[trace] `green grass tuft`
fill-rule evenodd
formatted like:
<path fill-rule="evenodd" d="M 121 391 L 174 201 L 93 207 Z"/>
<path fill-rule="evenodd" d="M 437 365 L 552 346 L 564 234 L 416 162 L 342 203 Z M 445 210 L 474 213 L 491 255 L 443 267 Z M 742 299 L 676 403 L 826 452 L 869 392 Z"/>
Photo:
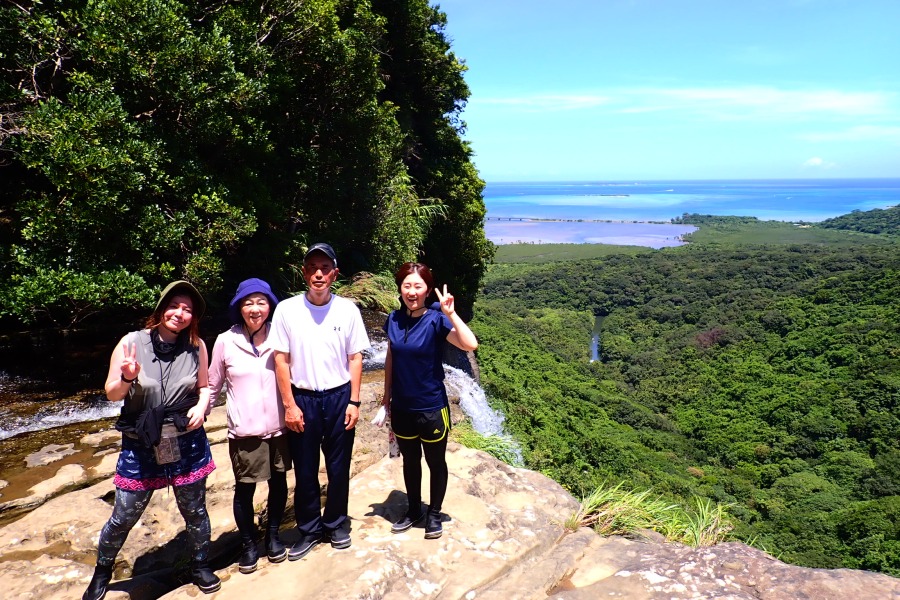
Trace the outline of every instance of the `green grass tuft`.
<path fill-rule="evenodd" d="M 392 275 L 385 273 L 374 274 L 367 272 L 360 272 L 353 276 L 350 282 L 334 286 L 334 291 L 341 296 L 354 300 L 360 307 L 388 313 L 393 310 L 400 308 L 396 283 Z"/>
<path fill-rule="evenodd" d="M 522 467 L 522 462 L 518 446 L 515 441 L 508 437 L 495 435 L 486 435 L 476 432 L 468 420 L 464 420 L 454 426 L 451 432 L 451 439 L 469 448 L 483 451 L 506 463 L 516 467 Z"/>
<path fill-rule="evenodd" d="M 680 542 L 694 547 L 714 545 L 725 540 L 733 528 L 727 510 L 727 505 L 713 504 L 709 500 L 697 499 L 695 511 L 688 511 L 676 504 L 669 503 L 658 497 L 651 497 L 651 490 L 639 491 L 624 490 L 621 483 L 614 486 L 601 485 L 582 500 L 579 510 L 565 522 L 565 527 L 572 530 L 582 527 L 590 527 L 602 535 L 625 535 L 641 529 L 653 530 L 665 536 L 667 540 Z"/>

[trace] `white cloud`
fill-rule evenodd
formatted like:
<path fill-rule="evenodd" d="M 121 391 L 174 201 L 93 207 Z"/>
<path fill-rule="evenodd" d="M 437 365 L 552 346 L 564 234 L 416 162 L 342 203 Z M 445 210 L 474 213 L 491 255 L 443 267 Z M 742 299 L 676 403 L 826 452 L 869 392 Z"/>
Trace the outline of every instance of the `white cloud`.
<path fill-rule="evenodd" d="M 470 104 L 474 103 L 519 108 L 526 112 L 564 111 L 593 108 L 607 104 L 611 101 L 608 96 L 598 95 L 539 95 L 504 98 L 476 98 L 470 101 Z"/>
<path fill-rule="evenodd" d="M 815 142 L 829 142 L 833 141 L 844 142 L 869 141 L 883 141 L 892 142 L 900 144 L 900 126 L 886 126 L 867 125 L 863 126 L 858 126 L 839 131 L 812 133 L 799 136 L 802 139 Z"/>
<path fill-rule="evenodd" d="M 469 104 L 493 105 L 520 109 L 527 112 L 595 109 L 601 107 L 615 113 L 633 114 L 668 111 L 721 120 L 765 119 L 774 120 L 788 118 L 792 119 L 832 117 L 837 118 L 881 117 L 892 114 L 894 95 L 882 92 L 827 90 L 800 90 L 784 89 L 768 86 L 740 86 L 732 87 L 630 88 L 606 90 L 602 93 L 588 94 L 541 94 L 504 98 L 473 98 Z"/>
<path fill-rule="evenodd" d="M 826 170 L 831 169 L 837 166 L 835 162 L 829 162 L 819 157 L 812 157 L 805 161 L 802 166 L 805 168 L 818 169 Z"/>
<path fill-rule="evenodd" d="M 652 89 L 642 91 L 649 100 L 662 99 L 668 105 L 675 104 L 679 109 L 716 114 L 724 118 L 756 117 L 763 116 L 777 117 L 781 116 L 800 117 L 807 115 L 821 116 L 828 114 L 835 116 L 879 115 L 889 111 L 889 95 L 878 92 L 847 92 L 832 90 L 787 90 L 763 86 L 746 86 L 742 87 Z"/>

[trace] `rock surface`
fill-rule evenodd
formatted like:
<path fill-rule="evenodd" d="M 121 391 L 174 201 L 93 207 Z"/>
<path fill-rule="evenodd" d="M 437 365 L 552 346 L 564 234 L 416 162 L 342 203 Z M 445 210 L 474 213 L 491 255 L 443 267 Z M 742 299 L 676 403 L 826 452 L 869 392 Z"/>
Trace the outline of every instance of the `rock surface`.
<path fill-rule="evenodd" d="M 441 539 L 425 541 L 421 525 L 399 535 L 390 534 L 390 524 L 407 509 L 400 460 L 387 458 L 386 432 L 368 425 L 377 407 L 378 381 L 364 382 L 362 418 L 355 449 L 350 501 L 353 546 L 338 551 L 323 543 L 301 561 L 271 564 L 262 558 L 258 572 L 240 575 L 235 564 L 238 544 L 231 508 L 233 481 L 227 451 L 224 409 L 216 408 L 207 426 L 218 468 L 208 480 L 208 506 L 213 528 L 213 563 L 224 584 L 210 599 L 325 598 L 394 599 L 420 598 L 581 600 L 590 598 L 667 599 L 838 599 L 869 600 L 900 599 L 900 579 L 861 571 L 808 569 L 786 565 L 766 554 L 736 542 L 698 549 L 646 539 L 601 538 L 590 530 L 566 531 L 562 524 L 577 509 L 577 501 L 554 482 L 535 472 L 510 467 L 483 453 L 449 444 L 450 483 L 444 509 L 448 516 Z M 118 436 L 107 432 L 86 437 L 79 442 L 96 450 L 90 461 L 64 465 L 20 502 L 37 507 L 0 529 L 0 575 L 4 600 L 79 598 L 91 576 L 98 533 L 111 511 L 112 475 L 117 454 L 110 446 Z M 170 492 L 159 490 L 120 555 L 108 600 L 193 599 L 204 597 L 191 585 L 184 585 L 183 567 L 187 564 L 182 521 Z M 257 487 L 256 506 L 264 507 L 266 487 Z M 283 528 L 286 542 L 297 537 L 287 522 Z M 427 469 L 423 488 L 427 500 Z"/>

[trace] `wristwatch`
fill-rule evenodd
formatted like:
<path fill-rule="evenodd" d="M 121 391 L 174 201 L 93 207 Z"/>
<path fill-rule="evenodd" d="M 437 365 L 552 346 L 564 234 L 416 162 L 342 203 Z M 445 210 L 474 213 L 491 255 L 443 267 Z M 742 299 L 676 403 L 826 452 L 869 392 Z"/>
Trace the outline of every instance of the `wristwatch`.
<path fill-rule="evenodd" d="M 347 403 L 350 405 L 354 406 L 358 408 L 361 406 L 361 402 L 359 401 L 355 401 L 351 400 Z"/>

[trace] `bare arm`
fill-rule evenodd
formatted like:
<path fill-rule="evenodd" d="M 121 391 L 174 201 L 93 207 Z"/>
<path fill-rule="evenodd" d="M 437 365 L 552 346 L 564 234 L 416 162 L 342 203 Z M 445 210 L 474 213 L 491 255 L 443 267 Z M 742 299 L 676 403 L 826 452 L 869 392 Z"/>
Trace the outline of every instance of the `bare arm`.
<path fill-rule="evenodd" d="M 127 335 L 120 340 L 111 356 L 107 379 L 105 385 L 105 389 L 108 400 L 117 401 L 124 399 L 129 392 L 133 384 L 133 380 L 137 379 L 141 367 L 136 358 L 136 345 L 132 343 L 129 347 L 127 343 Z M 125 379 L 132 380 L 132 382 L 123 381 Z"/>
<path fill-rule="evenodd" d="M 350 393 L 350 400 L 353 402 L 358 402 L 360 397 L 361 379 L 363 367 L 362 353 L 356 353 L 348 356 L 351 388 Z M 354 428 L 359 418 L 359 407 L 348 404 L 345 415 L 345 429 L 349 430 Z"/>
<path fill-rule="evenodd" d="M 297 432 L 303 432 L 305 427 L 303 412 L 297 405 L 294 399 L 291 384 L 290 361 L 290 354 L 286 352 L 276 351 L 274 356 L 276 380 L 279 392 L 285 411 L 285 423 L 288 429 Z"/>
<path fill-rule="evenodd" d="M 449 317 L 452 324 L 453 328 L 447 337 L 447 341 L 463 351 L 475 351 L 478 347 L 478 342 L 476 337 L 466 323 L 454 312 L 452 316 Z"/>
<path fill-rule="evenodd" d="M 187 414 L 189 421 L 188 426 L 188 430 L 193 430 L 202 426 L 205 421 L 207 410 L 210 402 L 209 373 L 208 365 L 209 363 L 208 353 L 204 342 L 200 339 L 199 354 L 199 362 L 197 380 L 198 401 L 196 405 L 189 409 Z"/>

